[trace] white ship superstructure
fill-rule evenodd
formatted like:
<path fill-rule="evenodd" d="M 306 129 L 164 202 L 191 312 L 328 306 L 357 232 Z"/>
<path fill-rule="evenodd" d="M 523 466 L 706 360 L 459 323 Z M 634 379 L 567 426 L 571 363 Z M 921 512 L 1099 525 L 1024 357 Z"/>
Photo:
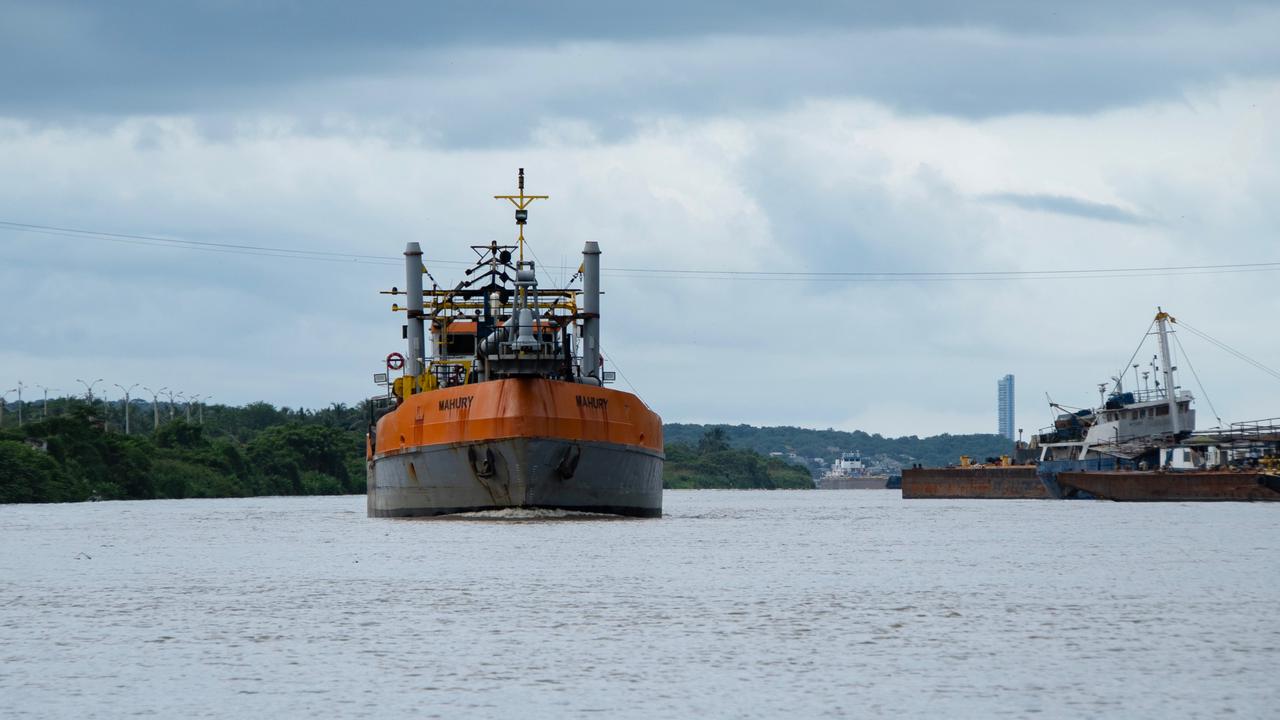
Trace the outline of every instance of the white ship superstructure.
<path fill-rule="evenodd" d="M 883 475 L 871 474 L 861 457 L 859 451 L 842 452 L 828 471 L 818 478 L 816 486 L 820 489 L 884 489 L 889 478 Z"/>
<path fill-rule="evenodd" d="M 1154 321 L 1159 342 L 1159 355 L 1153 359 L 1150 371 L 1141 373 L 1142 382 L 1150 380 L 1150 386 L 1139 385 L 1138 366 L 1134 366 L 1134 382 L 1140 389 L 1125 391 L 1123 377 L 1114 377 L 1111 391 L 1099 408 L 1059 414 L 1052 430 L 1035 436 L 1042 460 L 1086 460 L 1103 456 L 1133 458 L 1143 454 L 1154 446 L 1171 444 L 1195 431 L 1194 396 L 1176 387 L 1168 340 L 1168 322 L 1173 319 L 1160 309 Z"/>

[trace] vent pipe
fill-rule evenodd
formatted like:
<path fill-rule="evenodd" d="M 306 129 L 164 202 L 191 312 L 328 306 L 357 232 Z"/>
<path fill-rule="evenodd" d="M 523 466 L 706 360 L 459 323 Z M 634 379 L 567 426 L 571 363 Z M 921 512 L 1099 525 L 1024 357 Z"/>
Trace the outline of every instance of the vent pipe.
<path fill-rule="evenodd" d="M 601 252 L 597 242 L 589 241 L 584 244 L 583 255 L 583 345 L 582 375 L 596 379 L 593 384 L 600 384 L 601 377 L 600 368 L 600 256 Z"/>
<path fill-rule="evenodd" d="M 422 371 L 422 361 L 425 355 L 423 309 L 424 303 L 423 289 L 422 252 L 418 242 L 409 242 L 404 250 L 406 274 L 408 356 L 406 360 L 406 374 L 416 378 Z"/>

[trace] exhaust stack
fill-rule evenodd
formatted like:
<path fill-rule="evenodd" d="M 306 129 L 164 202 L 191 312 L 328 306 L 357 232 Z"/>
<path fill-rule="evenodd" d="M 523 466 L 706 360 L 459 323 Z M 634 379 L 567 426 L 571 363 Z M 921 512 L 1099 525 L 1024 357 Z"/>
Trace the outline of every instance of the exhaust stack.
<path fill-rule="evenodd" d="M 600 251 L 597 241 L 586 241 L 583 251 L 583 313 L 584 317 L 583 330 L 583 349 L 582 372 L 584 379 L 588 377 L 593 378 L 592 384 L 601 384 L 600 361 Z"/>
<path fill-rule="evenodd" d="M 422 252 L 418 242 L 409 242 L 404 250 L 406 274 L 408 356 L 406 360 L 406 374 L 416 378 L 422 371 L 422 361 L 425 355 L 423 310 L 424 304 L 422 272 Z"/>

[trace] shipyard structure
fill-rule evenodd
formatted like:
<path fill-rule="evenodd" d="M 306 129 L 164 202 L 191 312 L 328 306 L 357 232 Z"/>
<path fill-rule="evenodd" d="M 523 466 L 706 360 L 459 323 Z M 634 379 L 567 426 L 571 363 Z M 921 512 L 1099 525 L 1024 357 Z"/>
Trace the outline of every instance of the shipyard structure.
<path fill-rule="evenodd" d="M 403 332 L 407 351 L 390 353 L 375 380 L 386 387 L 386 394 L 374 399 L 367 444 L 367 503 L 369 516 L 422 516 L 511 508 L 544 508 L 649 517 L 661 516 L 663 449 L 661 418 L 633 394 L 610 388 L 614 373 L 606 370 L 601 341 L 600 246 L 586 241 L 580 270 L 566 287 L 543 287 L 534 260 L 526 259 L 524 230 L 530 204 L 547 196 L 527 195 L 520 169 L 517 194 L 494 197 L 515 207 L 516 243 L 471 245 L 477 259 L 456 284 L 440 286 L 424 265 L 419 243 L 409 243 L 405 251 L 406 279 L 404 288 L 393 287 L 387 294 L 405 297 L 391 309 L 407 314 Z"/>

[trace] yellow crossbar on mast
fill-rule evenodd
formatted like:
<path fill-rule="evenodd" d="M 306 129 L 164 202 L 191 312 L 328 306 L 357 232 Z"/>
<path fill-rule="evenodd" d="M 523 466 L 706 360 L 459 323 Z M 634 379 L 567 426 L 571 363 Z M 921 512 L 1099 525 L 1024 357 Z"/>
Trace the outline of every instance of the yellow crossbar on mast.
<path fill-rule="evenodd" d="M 524 261 L 523 253 L 525 240 L 523 234 L 523 228 L 527 221 L 528 213 L 527 209 L 533 200 L 548 199 L 548 195 L 526 195 L 524 191 L 524 168 L 518 168 L 518 195 L 495 195 L 494 199 L 507 199 L 516 207 L 515 217 L 518 228 L 519 254 L 519 260 Z"/>

